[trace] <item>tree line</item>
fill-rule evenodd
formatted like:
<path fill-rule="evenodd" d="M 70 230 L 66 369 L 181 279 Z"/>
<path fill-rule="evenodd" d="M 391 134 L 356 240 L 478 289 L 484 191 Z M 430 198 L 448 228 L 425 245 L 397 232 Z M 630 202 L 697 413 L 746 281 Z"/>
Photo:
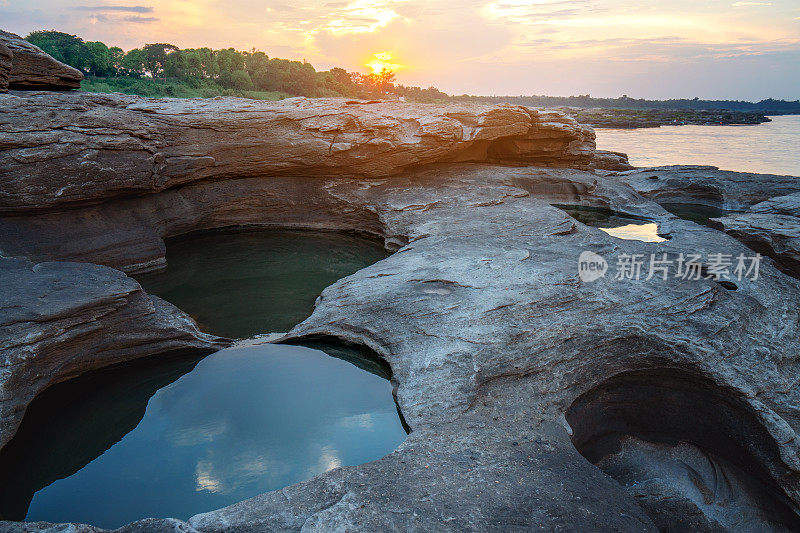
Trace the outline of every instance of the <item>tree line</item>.
<path fill-rule="evenodd" d="M 360 98 L 371 98 L 389 94 L 401 95 L 408 90 L 419 92 L 424 97 L 426 92 L 439 93 L 434 89 L 408 88 L 395 84 L 395 74 L 387 68 L 378 73 L 364 74 L 333 68 L 327 71 L 317 71 L 310 63 L 270 57 L 260 50 L 240 51 L 231 48 L 216 50 L 209 48 L 182 49 L 170 43 L 153 43 L 126 52 L 118 47 L 109 47 L 101 42 L 85 41 L 77 36 L 55 31 L 37 31 L 29 34 L 26 39 L 60 61 L 80 70 L 91 80 L 95 78 L 113 79 L 128 78 L 179 82 L 190 87 L 218 88 L 239 91 L 260 91 L 312 97 L 337 96 Z"/>

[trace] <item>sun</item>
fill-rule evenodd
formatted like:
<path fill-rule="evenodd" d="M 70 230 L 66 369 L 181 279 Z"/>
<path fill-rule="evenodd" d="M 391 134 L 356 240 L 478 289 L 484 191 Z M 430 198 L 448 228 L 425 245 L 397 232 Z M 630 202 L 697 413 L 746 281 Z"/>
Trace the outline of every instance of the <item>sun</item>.
<path fill-rule="evenodd" d="M 371 69 L 373 74 L 378 74 L 384 69 L 395 72 L 405 67 L 403 65 L 392 61 L 394 58 L 392 52 L 379 52 L 373 54 L 372 58 L 365 65 Z"/>

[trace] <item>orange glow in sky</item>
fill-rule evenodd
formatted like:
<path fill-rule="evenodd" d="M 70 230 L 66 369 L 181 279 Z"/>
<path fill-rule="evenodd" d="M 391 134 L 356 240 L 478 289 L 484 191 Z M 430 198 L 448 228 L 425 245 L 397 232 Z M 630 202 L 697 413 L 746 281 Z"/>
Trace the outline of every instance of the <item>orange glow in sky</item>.
<path fill-rule="evenodd" d="M 391 61 L 394 59 L 392 53 L 388 52 L 373 53 L 373 58 L 365 64 L 372 72 L 373 74 L 377 74 L 385 69 L 396 73 L 403 68 L 403 65 Z"/>
<path fill-rule="evenodd" d="M 621 96 L 652 98 L 686 97 L 759 99 L 769 97 L 799 99 L 800 91 L 800 1 L 794 0 L 735 1 L 731 0 L 468 0 L 235 0 L 0 0 L 0 28 L 24 35 L 34 30 L 55 29 L 129 50 L 148 43 L 167 42 L 183 48 L 197 47 L 259 49 L 274 57 L 308 61 L 321 71 L 337 66 L 362 73 L 387 68 L 398 73 L 398 84 L 433 86 L 450 93 Z"/>

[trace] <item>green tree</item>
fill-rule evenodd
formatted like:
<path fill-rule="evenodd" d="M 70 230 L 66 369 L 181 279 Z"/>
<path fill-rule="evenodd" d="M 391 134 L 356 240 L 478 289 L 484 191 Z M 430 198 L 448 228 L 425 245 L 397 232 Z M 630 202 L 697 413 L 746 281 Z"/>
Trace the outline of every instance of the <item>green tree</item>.
<path fill-rule="evenodd" d="M 145 71 L 149 72 L 154 78 L 163 76 L 168 54 L 180 50 L 177 46 L 165 43 L 146 44 L 142 49 L 143 55 L 143 63 Z"/>
<path fill-rule="evenodd" d="M 113 57 L 111 51 L 103 42 L 85 42 L 88 52 L 88 56 L 87 73 L 93 75 L 106 77 L 114 74 Z"/>
<path fill-rule="evenodd" d="M 37 46 L 50 55 L 59 61 L 88 73 L 90 63 L 90 53 L 88 48 L 82 39 L 74 35 L 55 31 L 36 31 L 30 33 L 26 38 L 27 41 Z"/>
<path fill-rule="evenodd" d="M 138 77 L 144 74 L 145 68 L 144 62 L 145 60 L 143 49 L 133 49 L 126 53 L 121 63 L 124 75 Z"/>

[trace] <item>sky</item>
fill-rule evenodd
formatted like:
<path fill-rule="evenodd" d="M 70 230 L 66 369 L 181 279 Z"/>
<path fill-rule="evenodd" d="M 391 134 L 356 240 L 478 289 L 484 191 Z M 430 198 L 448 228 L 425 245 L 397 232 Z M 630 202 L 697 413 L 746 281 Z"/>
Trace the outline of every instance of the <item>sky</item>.
<path fill-rule="evenodd" d="M 320 71 L 335 66 L 362 73 L 383 65 L 395 70 L 399 84 L 433 86 L 451 94 L 508 95 L 548 94 L 557 96 L 587 94 L 598 97 L 670 98 L 674 97 L 757 100 L 770 97 L 800 100 L 800 0 L 739 1 L 731 0 L 337 0 L 316 2 L 303 0 L 0 0 L 0 29 L 24 35 L 34 30 L 54 29 L 128 49 L 152 42 L 167 42 L 186 48 L 205 46 L 263 50 L 270 56 L 309 61 Z"/>

